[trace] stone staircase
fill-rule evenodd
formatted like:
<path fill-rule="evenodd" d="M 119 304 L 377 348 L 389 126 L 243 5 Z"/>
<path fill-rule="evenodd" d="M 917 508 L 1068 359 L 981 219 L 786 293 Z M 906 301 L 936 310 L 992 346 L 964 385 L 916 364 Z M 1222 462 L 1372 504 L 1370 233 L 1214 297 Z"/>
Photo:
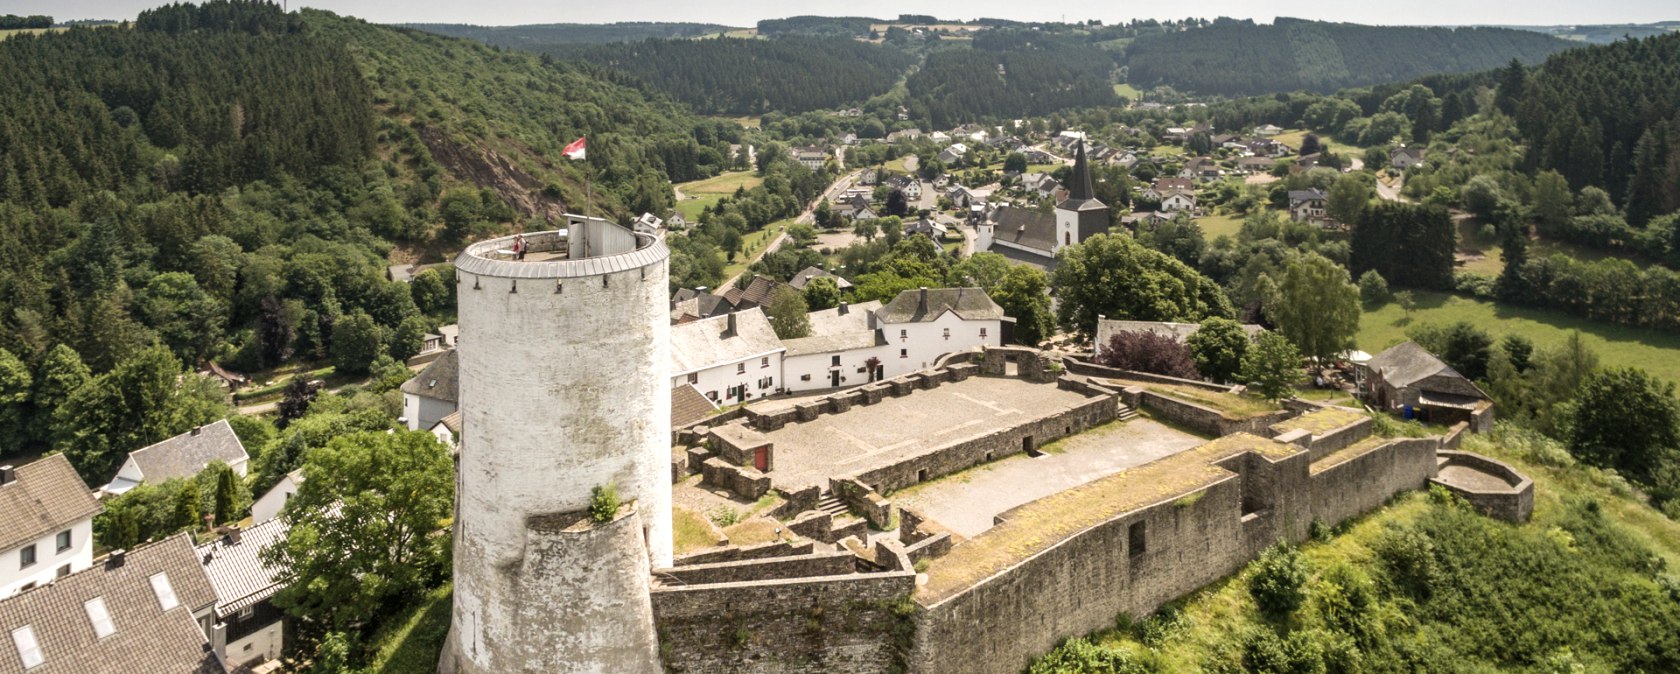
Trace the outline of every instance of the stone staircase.
<path fill-rule="evenodd" d="M 1119 410 L 1115 420 L 1122 422 L 1127 422 L 1137 417 L 1138 413 L 1136 409 L 1123 403 L 1119 403 Z"/>
<path fill-rule="evenodd" d="M 848 514 L 849 510 L 847 506 L 838 497 L 832 493 L 828 493 L 819 500 L 816 505 L 817 510 L 826 514 L 836 517 Z"/>

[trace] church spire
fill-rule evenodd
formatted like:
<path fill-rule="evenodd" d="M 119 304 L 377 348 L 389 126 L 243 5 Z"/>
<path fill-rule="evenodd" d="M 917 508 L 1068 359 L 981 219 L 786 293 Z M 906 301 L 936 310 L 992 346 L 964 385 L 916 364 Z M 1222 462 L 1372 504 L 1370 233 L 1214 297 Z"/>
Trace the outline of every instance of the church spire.
<path fill-rule="evenodd" d="M 1085 141 L 1080 139 L 1077 146 L 1074 165 L 1069 183 L 1069 201 L 1091 200 L 1095 198 L 1085 152 Z"/>

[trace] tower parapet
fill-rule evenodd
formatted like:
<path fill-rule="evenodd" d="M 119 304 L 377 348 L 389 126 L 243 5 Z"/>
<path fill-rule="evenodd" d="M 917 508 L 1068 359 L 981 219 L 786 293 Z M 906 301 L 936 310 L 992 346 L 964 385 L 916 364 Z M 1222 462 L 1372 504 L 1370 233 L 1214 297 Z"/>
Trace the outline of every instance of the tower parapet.
<path fill-rule="evenodd" d="M 471 244 L 456 260 L 460 341 L 458 348 L 462 428 L 455 525 L 453 622 L 439 670 L 446 672 L 657 672 L 659 664 L 649 596 L 649 568 L 669 566 L 672 558 L 669 385 L 668 250 L 661 239 L 628 230 L 605 220 L 571 215 L 566 229 L 525 235 L 523 254 L 517 253 L 514 236 Z M 551 527 L 556 521 L 584 522 L 593 489 L 611 484 L 635 512 L 598 527 Z"/>

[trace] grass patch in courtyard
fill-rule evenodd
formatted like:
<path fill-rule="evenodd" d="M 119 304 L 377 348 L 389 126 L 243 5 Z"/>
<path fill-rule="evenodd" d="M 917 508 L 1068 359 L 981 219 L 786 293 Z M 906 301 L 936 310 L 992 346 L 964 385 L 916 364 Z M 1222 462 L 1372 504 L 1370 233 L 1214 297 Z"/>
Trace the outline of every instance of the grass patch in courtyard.
<path fill-rule="evenodd" d="M 1407 339 L 1406 332 L 1411 327 L 1426 323 L 1445 325 L 1465 321 L 1490 332 L 1497 338 L 1509 333 L 1523 334 L 1542 349 L 1563 344 L 1571 330 L 1581 332 L 1584 342 L 1600 356 L 1603 365 L 1614 367 L 1639 367 L 1669 381 L 1680 382 L 1680 335 L 1597 322 L 1550 310 L 1520 307 L 1435 292 L 1415 292 L 1417 308 L 1408 317 L 1395 302 L 1364 312 L 1356 338 L 1356 347 L 1374 354 Z"/>
<path fill-rule="evenodd" d="M 683 507 L 673 507 L 673 518 L 674 552 L 679 555 L 711 547 L 716 543 L 712 533 L 713 529 L 703 516 Z"/>

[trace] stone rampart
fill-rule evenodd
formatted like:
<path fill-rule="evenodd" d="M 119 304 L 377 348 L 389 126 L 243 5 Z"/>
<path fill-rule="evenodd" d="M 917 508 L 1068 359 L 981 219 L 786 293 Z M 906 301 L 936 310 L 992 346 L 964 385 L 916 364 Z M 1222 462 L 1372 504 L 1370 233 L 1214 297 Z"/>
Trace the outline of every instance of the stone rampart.
<path fill-rule="evenodd" d="M 842 575 L 857 572 L 857 557 L 848 552 L 835 552 L 831 551 L 792 556 L 780 556 L 698 564 L 690 564 L 654 571 L 656 579 L 668 585 L 681 586 L 718 583 L 728 583 Z"/>
<path fill-rule="evenodd" d="M 1128 398 L 1127 403 L 1144 407 L 1176 424 L 1181 425 L 1203 434 L 1217 437 L 1239 432 L 1267 435 L 1266 429 L 1273 424 L 1291 417 L 1295 413 L 1285 410 L 1240 418 L 1232 417 L 1218 410 L 1199 404 L 1136 387 L 1128 387 L 1124 397 L 1136 396 L 1136 404 Z"/>
<path fill-rule="evenodd" d="M 1313 518 L 1332 526 L 1381 506 L 1397 492 L 1422 488 L 1435 474 L 1439 438 L 1398 438 L 1349 459 L 1324 467 L 1315 467 L 1312 477 Z"/>
<path fill-rule="evenodd" d="M 714 457 L 706 460 L 702 465 L 702 483 L 727 489 L 743 499 L 757 500 L 771 489 L 771 480 L 769 476 L 750 467 L 738 466 L 725 461 L 720 458 Z"/>
<path fill-rule="evenodd" d="M 707 564 L 774 557 L 809 554 L 813 551 L 815 545 L 811 542 L 774 541 L 768 543 L 746 546 L 729 545 L 696 553 L 676 557 L 674 564 L 679 567 L 694 564 Z"/>
<path fill-rule="evenodd" d="M 1441 451 L 1440 474 L 1431 482 L 1442 486 L 1463 498 L 1478 511 L 1488 516 L 1519 524 L 1528 521 L 1533 512 L 1534 486 L 1532 480 L 1504 462 L 1469 452 L 1455 451 Z M 1462 475 L 1456 469 L 1464 469 Z"/>
<path fill-rule="evenodd" d="M 884 530 L 889 528 L 894 510 L 890 501 L 855 478 L 830 478 L 830 492 L 851 509 L 860 514 L 876 529 Z"/>

